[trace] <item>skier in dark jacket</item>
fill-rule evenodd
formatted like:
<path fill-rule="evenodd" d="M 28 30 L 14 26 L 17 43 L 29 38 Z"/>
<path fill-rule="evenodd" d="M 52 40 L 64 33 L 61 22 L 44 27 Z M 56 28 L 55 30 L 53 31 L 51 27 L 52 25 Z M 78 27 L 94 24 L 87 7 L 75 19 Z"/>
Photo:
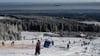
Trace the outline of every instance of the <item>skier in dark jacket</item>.
<path fill-rule="evenodd" d="M 11 44 L 11 46 L 14 46 L 14 43 L 16 42 L 12 41 Z"/>
<path fill-rule="evenodd" d="M 5 42 L 3 40 L 2 42 L 2 46 L 5 46 Z"/>
<path fill-rule="evenodd" d="M 52 42 L 52 47 L 54 45 L 54 41 L 52 39 L 51 44 Z"/>
<path fill-rule="evenodd" d="M 67 44 L 67 49 L 69 49 L 69 44 Z"/>
<path fill-rule="evenodd" d="M 38 40 L 36 44 L 35 53 L 36 56 L 37 54 L 40 55 L 40 43 L 41 45 L 40 40 Z"/>

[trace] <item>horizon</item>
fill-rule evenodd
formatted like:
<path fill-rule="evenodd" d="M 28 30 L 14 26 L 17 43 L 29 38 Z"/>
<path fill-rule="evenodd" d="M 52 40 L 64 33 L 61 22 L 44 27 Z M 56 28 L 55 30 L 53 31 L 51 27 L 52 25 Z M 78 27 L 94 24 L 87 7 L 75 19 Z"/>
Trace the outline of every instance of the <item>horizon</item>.
<path fill-rule="evenodd" d="M 58 2 L 50 3 L 41 3 L 29 2 L 0 2 L 0 4 L 7 4 L 5 3 L 10 4 L 99 4 L 100 2 L 71 2 L 65 3 L 67 2 L 63 3 L 65 2 L 61 3 L 60 2 L 56 3 Z"/>
<path fill-rule="evenodd" d="M 17 3 L 15 2 L 20 3 L 91 3 L 92 1 L 92 3 L 96 2 L 100 2 L 100 0 L 52 0 L 54 1 L 50 0 L 0 0 L 0 3 Z"/>

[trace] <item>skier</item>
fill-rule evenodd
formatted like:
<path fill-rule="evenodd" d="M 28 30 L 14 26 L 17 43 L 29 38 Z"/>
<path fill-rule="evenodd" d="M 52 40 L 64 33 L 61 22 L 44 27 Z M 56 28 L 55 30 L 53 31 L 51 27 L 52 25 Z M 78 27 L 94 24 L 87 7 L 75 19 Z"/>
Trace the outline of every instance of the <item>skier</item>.
<path fill-rule="evenodd" d="M 16 42 L 12 41 L 11 44 L 11 46 L 14 46 L 14 43 Z"/>
<path fill-rule="evenodd" d="M 52 47 L 54 45 L 54 41 L 52 39 L 51 44 L 52 42 Z"/>
<path fill-rule="evenodd" d="M 34 43 L 34 40 L 32 40 L 32 43 Z"/>
<path fill-rule="evenodd" d="M 71 44 L 70 40 L 69 39 L 69 44 Z"/>
<path fill-rule="evenodd" d="M 35 53 L 36 56 L 37 54 L 40 55 L 40 45 L 41 43 L 39 39 L 36 44 Z"/>
<path fill-rule="evenodd" d="M 2 42 L 2 46 L 5 46 L 5 44 L 3 40 Z"/>
<path fill-rule="evenodd" d="M 74 44 L 77 42 L 73 41 L 73 45 Z"/>
<path fill-rule="evenodd" d="M 67 44 L 67 49 L 69 49 L 69 44 Z"/>

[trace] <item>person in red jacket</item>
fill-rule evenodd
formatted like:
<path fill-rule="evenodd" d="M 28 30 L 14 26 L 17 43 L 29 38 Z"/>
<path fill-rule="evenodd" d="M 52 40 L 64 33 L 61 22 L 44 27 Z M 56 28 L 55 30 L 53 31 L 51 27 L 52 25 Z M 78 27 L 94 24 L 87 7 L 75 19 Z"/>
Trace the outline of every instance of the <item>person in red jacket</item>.
<path fill-rule="evenodd" d="M 35 51 L 35 55 L 38 55 L 36 54 L 40 55 L 40 43 L 41 45 L 40 40 L 38 40 L 36 44 Z"/>

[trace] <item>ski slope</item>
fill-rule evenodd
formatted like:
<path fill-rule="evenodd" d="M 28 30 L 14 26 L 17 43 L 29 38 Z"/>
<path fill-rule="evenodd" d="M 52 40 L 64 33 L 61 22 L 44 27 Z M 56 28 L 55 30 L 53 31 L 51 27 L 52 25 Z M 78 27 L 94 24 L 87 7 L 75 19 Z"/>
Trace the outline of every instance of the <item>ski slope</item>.
<path fill-rule="evenodd" d="M 49 37 L 45 36 L 47 37 L 41 35 L 42 39 L 40 37 L 41 43 L 41 54 L 38 56 L 100 56 L 100 38 L 95 39 L 91 41 L 88 39 L 81 38 L 69 37 Z M 10 47 L 10 44 L 9 47 L 1 47 L 0 45 L 0 56 L 34 56 L 35 48 L 35 44 L 37 40 L 36 38 L 34 41 L 33 39 L 34 43 L 32 43 L 32 40 L 25 40 L 15 41 L 15 44 L 16 46 L 19 45 L 18 47 L 20 48 L 16 48 Z M 44 48 L 43 45 L 45 39 L 52 40 L 54 41 L 54 46 L 50 45 L 50 47 L 48 48 Z M 82 41 L 89 42 L 91 43 L 88 45 L 81 46 L 81 44 L 84 42 Z M 27 32 L 29 33 L 24 33 L 24 35 L 30 35 L 28 36 L 32 37 L 30 34 L 34 35 L 33 34 L 32 32 Z M 71 47 L 69 48 L 68 50 L 67 45 L 69 42 L 70 41 L 71 42 L 69 46 Z M 4 43 L 9 43 L 7 44 L 11 43 L 11 41 L 7 41 Z M 35 34 L 39 35 L 41 33 L 38 32 L 37 34 L 35 31 Z M 30 47 L 28 48 L 24 47 L 27 45 L 27 47 Z"/>

